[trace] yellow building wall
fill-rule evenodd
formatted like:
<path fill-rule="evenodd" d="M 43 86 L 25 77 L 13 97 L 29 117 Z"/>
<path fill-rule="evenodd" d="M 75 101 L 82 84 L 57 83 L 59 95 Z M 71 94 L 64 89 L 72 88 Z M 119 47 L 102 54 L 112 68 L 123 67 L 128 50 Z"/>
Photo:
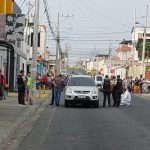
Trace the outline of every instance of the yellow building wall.
<path fill-rule="evenodd" d="M 12 14 L 13 10 L 13 4 L 12 0 L 6 0 L 6 5 L 7 3 L 6 8 L 6 13 L 8 14 Z"/>
<path fill-rule="evenodd" d="M 134 75 L 135 79 L 137 76 L 139 78 L 141 74 L 141 67 L 143 66 L 139 65 L 135 65 L 134 68 Z M 128 76 L 132 76 L 133 78 L 133 67 L 131 66 L 129 66 L 129 69 Z"/>
<path fill-rule="evenodd" d="M 13 1 L 11 0 L 0 0 L 0 13 L 12 14 L 13 10 Z"/>
<path fill-rule="evenodd" d="M 5 0 L 0 0 L 0 13 L 4 13 L 5 11 Z"/>

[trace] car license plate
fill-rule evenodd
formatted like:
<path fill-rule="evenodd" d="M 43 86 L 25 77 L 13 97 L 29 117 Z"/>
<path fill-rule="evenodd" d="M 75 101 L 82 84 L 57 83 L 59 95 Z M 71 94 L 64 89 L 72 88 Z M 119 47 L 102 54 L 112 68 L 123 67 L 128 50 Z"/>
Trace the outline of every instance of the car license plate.
<path fill-rule="evenodd" d="M 84 95 L 79 95 L 78 98 L 82 98 L 83 99 L 87 97 Z"/>

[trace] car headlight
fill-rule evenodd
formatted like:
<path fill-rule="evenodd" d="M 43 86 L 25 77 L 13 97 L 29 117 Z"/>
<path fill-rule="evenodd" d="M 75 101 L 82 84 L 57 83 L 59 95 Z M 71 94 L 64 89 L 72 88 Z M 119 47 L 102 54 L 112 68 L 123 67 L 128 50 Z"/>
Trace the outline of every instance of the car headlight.
<path fill-rule="evenodd" d="M 73 91 L 71 90 L 73 89 L 67 88 L 66 90 L 66 94 L 72 94 Z"/>
<path fill-rule="evenodd" d="M 98 94 L 98 89 L 96 88 L 92 90 L 92 94 Z"/>

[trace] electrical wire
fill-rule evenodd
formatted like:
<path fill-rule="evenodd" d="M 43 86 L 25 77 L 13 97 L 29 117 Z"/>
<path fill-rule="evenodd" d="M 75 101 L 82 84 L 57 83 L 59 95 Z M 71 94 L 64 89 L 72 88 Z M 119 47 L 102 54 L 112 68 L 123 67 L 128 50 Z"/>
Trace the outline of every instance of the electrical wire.
<path fill-rule="evenodd" d="M 34 7 L 35 5 L 35 3 L 31 6 L 30 11 L 29 9 L 25 16 L 27 16 L 31 11 Z"/>
<path fill-rule="evenodd" d="M 20 8 L 21 9 L 23 5 L 26 1 L 27 0 L 24 0 L 22 4 L 19 6 Z"/>
<path fill-rule="evenodd" d="M 20 5 L 23 0 L 20 0 L 18 3 L 18 7 Z"/>
<path fill-rule="evenodd" d="M 108 42 L 113 41 L 119 42 L 117 41 L 122 41 L 122 39 L 118 40 L 120 39 L 116 40 L 118 39 L 114 40 L 108 39 L 101 40 L 103 39 L 96 39 L 98 40 L 95 39 L 91 40 L 93 39 L 90 40 L 86 39 L 88 40 L 84 39 L 83 40 L 81 39 L 66 39 L 70 41 L 74 41 L 85 42 L 83 41 L 87 42 L 86 41 L 90 42 L 97 41 L 110 41 Z M 57 40 L 55 39 L 46 39 L 49 40 Z M 59 40 L 63 40 L 65 39 L 61 39 Z"/>
<path fill-rule="evenodd" d="M 70 35 L 93 35 L 102 34 L 100 35 L 105 34 L 117 34 L 130 33 L 132 31 L 128 31 L 116 32 L 102 32 L 94 31 L 97 33 L 73 33 Z"/>
<path fill-rule="evenodd" d="M 113 22 L 117 23 L 124 26 L 128 26 L 125 24 L 124 24 L 121 22 L 117 20 L 115 20 L 108 16 L 100 12 L 93 7 L 84 2 L 80 0 L 77 1 L 80 2 L 82 5 L 87 7 L 91 9 L 101 16 L 105 17 L 105 19 L 106 17 L 108 21 L 109 20 Z"/>
<path fill-rule="evenodd" d="M 53 28 L 51 24 L 51 21 L 49 13 L 49 11 L 48 7 L 49 9 L 48 5 L 47 0 L 43 0 L 45 10 L 48 23 L 50 30 L 54 39 L 56 40 L 56 36 L 53 30 Z"/>
<path fill-rule="evenodd" d="M 81 12 L 87 16 L 86 12 L 83 11 L 84 10 L 79 7 L 73 0 L 71 0 L 71 1 L 74 6 L 77 7 L 80 11 Z M 91 18 L 93 20 L 92 23 L 94 23 L 94 24 L 97 23 L 97 21 L 95 22 L 95 20 L 93 18 Z M 105 27 L 101 27 L 102 29 L 107 29 L 108 30 L 108 28 Z M 94 22 L 95 22 L 95 23 Z"/>

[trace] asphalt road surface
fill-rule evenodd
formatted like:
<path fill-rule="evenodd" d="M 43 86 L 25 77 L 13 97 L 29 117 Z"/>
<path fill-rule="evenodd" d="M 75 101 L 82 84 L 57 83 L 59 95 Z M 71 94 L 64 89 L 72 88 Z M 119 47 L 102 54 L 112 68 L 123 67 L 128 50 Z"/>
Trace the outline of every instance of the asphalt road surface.
<path fill-rule="evenodd" d="M 35 125 L 31 132 L 24 140 L 21 144 L 18 150 L 150 150 L 150 100 L 133 96 L 132 99 L 132 105 L 128 107 L 124 106 L 118 108 L 110 107 L 90 108 L 77 107 L 75 108 L 64 108 L 63 103 L 63 99 L 61 106 L 57 107 L 53 106 L 48 106 Z M 100 96 L 100 100 L 102 104 L 102 96 Z"/>

